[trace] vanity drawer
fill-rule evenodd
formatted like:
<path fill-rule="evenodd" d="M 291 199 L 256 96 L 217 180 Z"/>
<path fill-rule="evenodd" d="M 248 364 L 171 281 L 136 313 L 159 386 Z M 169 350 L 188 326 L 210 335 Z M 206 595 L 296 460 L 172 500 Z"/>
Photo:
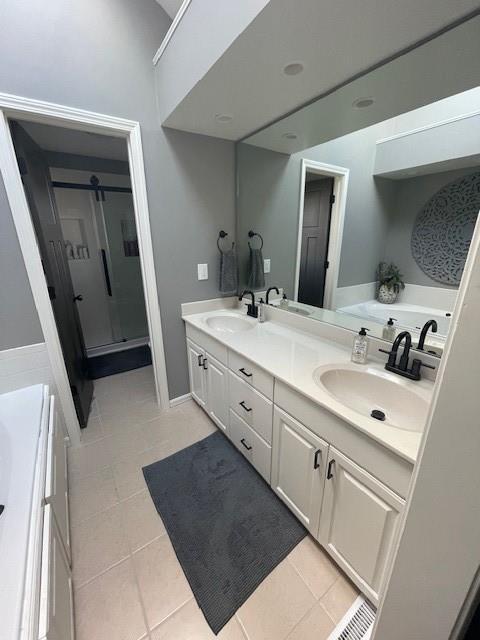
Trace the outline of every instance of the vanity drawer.
<path fill-rule="evenodd" d="M 229 406 L 263 438 L 267 443 L 271 444 L 272 435 L 273 403 L 248 384 L 242 380 L 233 372 L 229 370 Z"/>
<path fill-rule="evenodd" d="M 232 351 L 228 351 L 228 358 L 229 368 L 237 374 L 244 381 L 260 391 L 262 393 L 269 399 L 273 399 L 273 377 L 260 367 L 249 360 Z"/>
<path fill-rule="evenodd" d="M 269 484 L 270 482 L 271 460 L 271 447 L 243 420 L 230 408 L 229 414 L 230 418 L 230 429 L 229 434 L 233 443 Z"/>

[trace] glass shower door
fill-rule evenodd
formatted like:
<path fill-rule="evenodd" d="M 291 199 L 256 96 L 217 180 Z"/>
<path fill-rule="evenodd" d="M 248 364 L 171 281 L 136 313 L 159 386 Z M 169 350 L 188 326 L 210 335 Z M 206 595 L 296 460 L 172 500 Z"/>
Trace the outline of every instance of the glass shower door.
<path fill-rule="evenodd" d="M 112 315 L 116 319 L 114 333 L 117 340 L 130 340 L 148 336 L 148 329 L 142 280 L 137 235 L 132 197 L 131 193 L 105 191 L 104 195 L 105 199 L 99 203 L 102 213 L 106 247 L 105 258 L 107 264 L 111 290 L 110 298 L 113 309 Z"/>

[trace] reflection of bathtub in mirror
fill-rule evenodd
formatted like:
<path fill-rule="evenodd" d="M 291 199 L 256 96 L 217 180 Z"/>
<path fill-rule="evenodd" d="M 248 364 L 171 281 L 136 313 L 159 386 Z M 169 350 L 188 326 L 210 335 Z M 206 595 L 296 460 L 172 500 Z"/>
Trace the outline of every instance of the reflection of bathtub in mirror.
<path fill-rule="evenodd" d="M 420 330 L 427 321 L 432 319 L 436 320 L 439 329 L 435 335 L 436 339 L 445 339 L 449 329 L 451 317 L 446 315 L 451 311 L 416 305 L 399 302 L 388 305 L 382 304 L 375 300 L 371 300 L 353 305 L 342 307 L 336 310 L 340 313 L 346 313 L 362 319 L 369 320 L 383 324 L 387 322 L 390 317 L 395 318 L 395 327 L 398 329 L 405 329 L 411 331 Z"/>
<path fill-rule="evenodd" d="M 428 331 L 425 342 L 425 350 L 437 356 L 441 356 L 449 328 L 451 317 L 445 315 L 450 311 L 399 302 L 389 305 L 381 304 L 375 300 L 367 301 L 340 308 L 335 311 L 316 307 L 288 299 L 288 311 L 343 328 L 351 331 L 358 332 L 361 326 L 367 326 L 371 337 L 386 339 L 384 332 L 387 322 L 390 317 L 396 318 L 395 327 L 395 335 L 404 330 L 411 332 L 414 349 L 419 338 L 421 329 L 427 320 L 436 319 L 438 326 L 438 333 Z M 280 299 L 271 301 L 274 306 L 279 306 Z M 386 338 L 389 343 L 394 340 Z"/>

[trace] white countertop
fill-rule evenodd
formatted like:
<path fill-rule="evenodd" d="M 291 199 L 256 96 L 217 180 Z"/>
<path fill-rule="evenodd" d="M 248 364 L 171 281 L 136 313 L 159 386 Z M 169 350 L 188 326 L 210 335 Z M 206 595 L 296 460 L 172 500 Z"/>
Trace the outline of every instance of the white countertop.
<path fill-rule="evenodd" d="M 272 375 L 306 397 L 333 413 L 411 463 L 415 462 L 423 433 L 409 431 L 381 423 L 372 418 L 364 416 L 347 407 L 314 382 L 313 373 L 318 366 L 350 363 L 351 349 L 337 343 L 270 321 L 262 323 L 253 320 L 253 329 L 233 333 L 221 332 L 208 326 L 206 319 L 212 316 L 230 314 L 245 315 L 238 312 L 217 309 L 213 311 L 183 315 L 183 321 L 200 330 L 239 354 L 253 361 Z M 427 380 L 412 382 L 401 377 L 402 383 L 407 385 L 430 402 L 433 390 L 433 383 Z M 384 366 L 381 362 L 370 359 L 367 366 L 383 371 Z M 356 365 L 361 369 L 367 365 Z"/>
<path fill-rule="evenodd" d="M 45 388 L 41 385 L 37 385 L 0 395 L 0 504 L 6 506 L 0 518 L 0 603 L 1 637 L 14 640 L 19 637 L 29 541 L 36 464 Z"/>

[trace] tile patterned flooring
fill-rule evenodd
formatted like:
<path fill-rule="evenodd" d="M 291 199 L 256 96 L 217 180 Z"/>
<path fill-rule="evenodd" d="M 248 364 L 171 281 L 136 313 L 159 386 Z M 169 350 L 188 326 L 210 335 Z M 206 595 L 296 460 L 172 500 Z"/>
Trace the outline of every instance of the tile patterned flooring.
<path fill-rule="evenodd" d="M 150 367 L 96 380 L 92 412 L 81 446 L 69 449 L 70 498 L 74 591 L 77 640 L 205 640 L 215 638 L 198 607 L 161 521 L 153 505 L 143 479 L 142 467 L 171 454 L 215 432 L 216 427 L 192 400 L 161 413 L 154 399 L 153 375 Z M 217 636 L 221 640 L 322 640 L 327 637 L 357 596 L 356 590 L 311 537 L 306 537 L 264 581 Z"/>

